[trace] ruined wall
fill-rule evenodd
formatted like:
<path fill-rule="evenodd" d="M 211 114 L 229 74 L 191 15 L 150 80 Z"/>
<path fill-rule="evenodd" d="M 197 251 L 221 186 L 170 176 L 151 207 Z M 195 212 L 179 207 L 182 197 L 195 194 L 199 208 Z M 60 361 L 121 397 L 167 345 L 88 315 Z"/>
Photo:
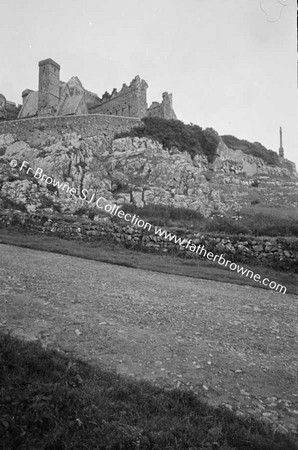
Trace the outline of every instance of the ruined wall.
<path fill-rule="evenodd" d="M 108 139 L 112 139 L 115 133 L 118 133 L 129 130 L 141 123 L 140 119 L 134 118 L 118 117 L 96 114 L 91 115 L 36 118 L 17 120 L 8 122 L 0 122 L 0 134 L 12 134 L 17 140 L 24 141 L 27 139 L 28 135 L 39 129 L 45 130 L 46 129 L 49 135 L 54 134 L 59 134 L 70 133 L 74 131 L 83 137 L 100 135 Z"/>
<path fill-rule="evenodd" d="M 99 103 L 95 106 L 89 108 L 90 113 L 96 113 L 120 116 L 141 118 L 145 116 L 147 111 L 146 92 L 148 84 L 137 75 L 128 87 L 125 83 L 119 93 L 115 88 L 110 95 L 106 92 L 99 101 Z"/>
<path fill-rule="evenodd" d="M 161 95 L 163 99 L 161 103 L 155 102 L 154 101 L 148 109 L 146 115 L 150 117 L 161 117 L 169 120 L 173 119 L 177 119 L 176 115 L 173 109 L 172 96 L 172 94 L 167 93 L 169 92 L 165 92 Z"/>
<path fill-rule="evenodd" d="M 13 120 L 17 119 L 21 107 L 19 104 L 18 106 L 13 102 L 7 101 L 4 95 L 0 94 L 0 121 L 7 120 Z"/>
<path fill-rule="evenodd" d="M 163 99 L 160 104 L 156 102 L 148 109 L 147 100 L 147 83 L 137 75 L 128 86 L 124 83 L 119 93 L 115 87 L 111 93 L 105 92 L 101 98 L 94 93 L 86 90 L 80 81 L 77 77 L 72 77 L 67 84 L 60 80 L 60 65 L 50 58 L 39 61 L 39 83 L 37 92 L 29 89 L 25 89 L 22 94 L 23 100 L 23 105 L 22 109 L 16 110 L 11 107 L 9 112 L 5 111 L 3 105 L 6 100 L 0 96 L 0 120 L 16 120 L 17 118 L 34 117 L 48 117 L 77 114 L 78 110 L 80 114 L 101 114 L 126 117 L 144 118 L 145 116 L 150 115 L 170 119 L 176 119 L 172 104 L 172 94 L 163 93 Z M 84 94 L 84 99 L 78 108 L 78 98 L 68 102 L 67 98 L 79 96 Z"/>
<path fill-rule="evenodd" d="M 11 102 L 6 102 L 6 108 L 7 116 L 7 120 L 16 120 L 20 111 L 20 106 L 17 106 L 15 103 Z"/>

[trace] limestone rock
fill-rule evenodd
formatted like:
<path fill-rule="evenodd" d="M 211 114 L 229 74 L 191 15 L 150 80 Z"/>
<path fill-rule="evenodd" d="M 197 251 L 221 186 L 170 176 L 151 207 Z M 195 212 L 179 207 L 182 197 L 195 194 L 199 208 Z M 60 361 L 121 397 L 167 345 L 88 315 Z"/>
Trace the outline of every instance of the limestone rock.
<path fill-rule="evenodd" d="M 94 207 L 96 200 L 101 197 L 110 202 L 119 204 L 132 203 L 139 207 L 151 203 L 195 210 L 207 217 L 214 213 L 222 213 L 239 202 L 243 205 L 250 204 L 251 194 L 250 181 L 240 174 L 246 171 L 251 173 L 256 170 L 262 174 L 285 175 L 286 168 L 269 167 L 261 160 L 250 155 L 245 155 L 239 150 L 231 150 L 221 141 L 215 162 L 209 165 L 205 155 L 197 155 L 192 159 L 187 152 L 182 153 L 175 147 L 166 150 L 160 143 L 148 138 L 121 138 L 109 140 L 104 135 L 94 131 L 92 135 L 71 131 L 67 132 L 60 128 L 49 131 L 45 128 L 31 127 L 20 137 L 17 132 L 0 135 L 0 200 L 4 206 L 13 203 L 16 209 L 31 211 L 48 208 L 57 211 L 73 213 L 83 208 L 89 209 Z M 49 181 L 56 181 L 56 187 L 35 175 L 37 170 Z M 270 187 L 281 192 L 279 178 Z M 67 189 L 59 188 L 65 183 L 75 193 L 71 196 Z M 260 192 L 264 195 L 271 196 L 267 185 Z M 17 160 L 19 166 L 12 168 L 9 164 L 11 160 Z M 24 170 L 20 170 L 22 162 L 26 162 Z M 290 183 L 287 190 L 292 193 L 292 187 Z M 277 197 L 272 193 L 272 202 Z M 282 196 L 280 202 L 285 203 Z"/>

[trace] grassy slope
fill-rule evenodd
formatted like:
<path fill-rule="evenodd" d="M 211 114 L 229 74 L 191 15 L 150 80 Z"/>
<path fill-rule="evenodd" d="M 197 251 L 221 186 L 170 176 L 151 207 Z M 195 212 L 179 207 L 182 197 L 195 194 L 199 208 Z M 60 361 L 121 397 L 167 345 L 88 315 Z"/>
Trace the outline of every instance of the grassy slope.
<path fill-rule="evenodd" d="M 228 211 L 225 217 L 204 218 L 200 213 L 186 208 L 176 208 L 149 204 L 141 208 L 131 205 L 126 204 L 121 208 L 127 212 L 132 213 L 140 216 L 144 220 L 154 225 L 159 226 L 176 227 L 192 231 L 198 233 L 222 233 L 230 235 L 246 235 L 252 237 L 260 236 L 287 237 L 298 237 L 298 208 L 280 207 L 276 208 L 263 205 L 246 206 L 240 211 L 241 221 L 235 221 L 230 217 L 238 215 L 235 210 Z M 119 219 L 113 216 L 113 221 L 120 223 L 124 226 L 127 224 L 124 219 Z"/>
<path fill-rule="evenodd" d="M 108 244 L 102 241 L 85 242 L 76 240 L 67 240 L 42 234 L 24 233 L 14 230 L 0 229 L 0 243 L 15 245 L 24 247 L 69 255 L 99 261 L 135 268 L 192 277 L 252 286 L 256 288 L 268 289 L 248 278 L 242 277 L 236 273 L 213 262 L 203 259 L 193 260 L 185 259 L 173 256 L 166 256 L 150 253 L 144 253 L 133 250 L 128 250 L 120 245 Z M 243 264 L 243 266 L 260 274 L 263 279 L 265 277 L 287 287 L 287 293 L 298 295 L 298 275 L 292 273 L 282 272 L 260 266 L 247 265 Z"/>
<path fill-rule="evenodd" d="M 4 450 L 15 449 L 156 449 L 246 449 L 291 450 L 297 448 L 291 438 L 274 432 L 264 423 L 258 422 L 250 418 L 238 418 L 228 411 L 207 406 L 191 393 L 187 393 L 176 390 L 168 391 L 154 387 L 145 382 L 137 382 L 66 357 L 53 350 L 43 350 L 40 344 L 23 342 L 7 335 L 0 334 L 0 381 L 2 387 L 0 391 L 0 448 Z"/>

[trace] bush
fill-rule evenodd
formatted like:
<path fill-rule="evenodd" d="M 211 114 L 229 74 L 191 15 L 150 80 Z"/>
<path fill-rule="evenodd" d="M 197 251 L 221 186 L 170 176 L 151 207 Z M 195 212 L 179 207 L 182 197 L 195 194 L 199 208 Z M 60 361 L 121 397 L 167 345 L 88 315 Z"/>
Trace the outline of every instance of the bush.
<path fill-rule="evenodd" d="M 176 147 L 182 152 L 187 152 L 193 157 L 198 154 L 205 155 L 210 163 L 214 162 L 220 140 L 218 133 L 213 128 L 206 128 L 204 131 L 200 126 L 192 124 L 187 125 L 178 120 L 169 120 L 157 117 L 146 117 L 142 119 L 144 125 L 134 128 L 129 131 L 116 134 L 114 138 L 127 137 L 147 137 L 158 141 L 166 148 Z M 263 159 L 267 164 L 280 166 L 279 158 L 277 153 L 264 147 L 261 143 L 256 142 L 252 143 L 248 141 L 239 139 L 231 135 L 225 135 L 221 137 L 226 145 L 233 150 L 241 150 L 245 153 Z"/>
<path fill-rule="evenodd" d="M 171 120 L 155 117 L 146 117 L 142 119 L 143 125 L 139 127 L 136 127 L 129 131 L 121 133 L 116 135 L 115 138 L 124 137 L 147 137 L 158 141 L 166 148 L 176 147 L 182 152 L 187 152 L 193 157 L 198 154 L 203 154 L 207 157 L 209 162 L 213 162 L 215 158 L 217 149 L 219 142 L 219 137 L 216 131 L 211 128 L 204 130 L 199 126 L 191 124 L 187 125 L 178 120 Z"/>
<path fill-rule="evenodd" d="M 264 160 L 267 164 L 280 166 L 279 158 L 277 153 L 271 150 L 269 150 L 261 144 L 257 142 L 252 143 L 245 140 L 239 139 L 231 135 L 223 135 L 222 138 L 224 142 L 230 149 L 243 151 L 243 153 L 258 157 Z"/>

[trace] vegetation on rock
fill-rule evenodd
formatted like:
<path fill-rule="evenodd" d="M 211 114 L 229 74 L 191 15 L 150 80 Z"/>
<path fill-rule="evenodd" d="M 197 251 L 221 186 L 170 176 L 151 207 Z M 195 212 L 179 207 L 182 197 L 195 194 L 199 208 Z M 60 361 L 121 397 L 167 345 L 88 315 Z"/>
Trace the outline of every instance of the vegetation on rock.
<path fill-rule="evenodd" d="M 118 134 L 114 137 L 148 137 L 158 141 L 166 148 L 176 147 L 182 152 L 188 152 L 192 158 L 197 154 L 201 154 L 205 155 L 210 163 L 214 162 L 220 140 L 218 133 L 212 128 L 206 128 L 204 131 L 200 126 L 192 124 L 185 124 L 179 120 L 171 120 L 155 117 L 146 117 L 142 119 L 144 125 L 136 127 L 129 131 Z M 277 153 L 265 147 L 260 143 L 256 142 L 252 143 L 248 141 L 237 138 L 231 135 L 223 135 L 221 137 L 226 146 L 233 150 L 240 150 L 244 153 L 260 158 L 266 163 L 270 165 L 277 166 L 281 165 Z"/>
<path fill-rule="evenodd" d="M 158 141 L 166 148 L 176 147 L 182 152 L 187 152 L 193 157 L 198 154 L 204 154 L 207 158 L 209 162 L 213 162 L 219 142 L 219 137 L 217 132 L 211 128 L 206 128 L 204 131 L 200 126 L 192 124 L 187 125 L 178 120 L 170 120 L 154 117 L 146 117 L 142 119 L 144 124 L 129 131 L 117 135 L 114 137 L 148 137 Z"/>
<path fill-rule="evenodd" d="M 224 142 L 230 149 L 235 150 L 240 150 L 244 153 L 263 159 L 267 164 L 280 166 L 279 158 L 277 153 L 271 150 L 269 150 L 260 143 L 256 142 L 252 143 L 245 140 L 239 139 L 231 135 L 223 135 L 222 138 Z"/>

